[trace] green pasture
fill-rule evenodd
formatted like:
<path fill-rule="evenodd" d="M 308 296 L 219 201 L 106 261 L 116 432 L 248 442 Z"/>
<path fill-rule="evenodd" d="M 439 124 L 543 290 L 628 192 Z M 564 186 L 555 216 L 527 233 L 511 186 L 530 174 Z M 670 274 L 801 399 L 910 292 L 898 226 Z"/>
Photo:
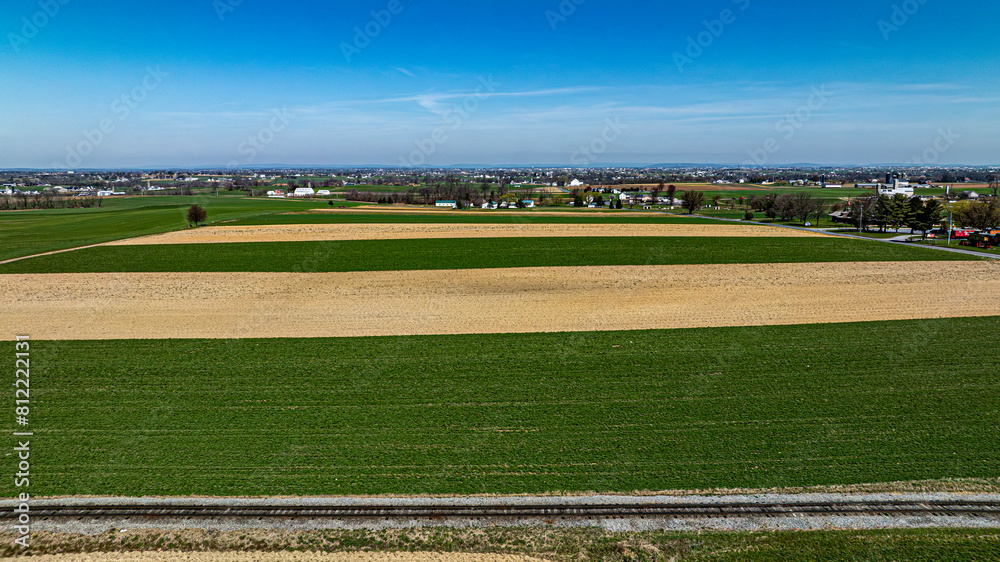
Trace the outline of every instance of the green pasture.
<path fill-rule="evenodd" d="M 468 269 L 529 267 L 642 265 L 902 261 L 956 261 L 978 259 L 971 256 L 912 246 L 895 245 L 845 238 L 679 238 L 648 237 L 596 238 L 576 237 L 572 238 L 494 238 L 252 243 L 184 244 L 140 246 L 104 246 L 27 259 L 0 266 L 0 274 L 25 273 L 162 272 L 322 272 Z"/>
<path fill-rule="evenodd" d="M 1000 356 L 984 336 L 1000 332 L 1000 317 L 767 327 L 582 333 L 319 339 L 108 341 L 31 341 L 32 495 L 294 496 L 380 494 L 486 494 L 812 486 L 960 478 L 996 478 L 1000 468 Z M 13 480 L 4 480 L 0 494 L 13 496 Z M 5 405 L 13 412 L 14 393 L 5 393 Z"/>
<path fill-rule="evenodd" d="M 327 201 L 254 198 L 242 196 L 152 196 L 104 199 L 100 208 L 17 211 L 0 212 L 0 260 L 114 240 L 187 228 L 186 213 L 191 204 L 199 204 L 207 210 L 209 222 L 216 222 L 328 206 Z"/>

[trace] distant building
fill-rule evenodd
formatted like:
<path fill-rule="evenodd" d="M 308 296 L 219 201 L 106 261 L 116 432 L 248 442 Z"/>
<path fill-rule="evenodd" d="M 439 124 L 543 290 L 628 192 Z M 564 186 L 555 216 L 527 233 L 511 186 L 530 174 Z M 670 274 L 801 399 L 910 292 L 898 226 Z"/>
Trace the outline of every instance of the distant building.
<path fill-rule="evenodd" d="M 889 184 L 879 184 L 876 188 L 876 195 L 880 196 L 884 195 L 889 197 L 893 197 L 896 195 L 903 195 L 909 198 L 913 198 L 915 193 L 914 188 L 909 185 L 909 182 L 903 181 L 897 178 L 893 178 Z"/>
<path fill-rule="evenodd" d="M 445 208 L 457 208 L 457 201 L 442 200 L 438 200 L 435 204 L 436 207 Z"/>
<path fill-rule="evenodd" d="M 315 189 L 308 187 L 304 188 L 296 188 L 292 196 L 297 197 L 310 197 L 315 195 Z"/>

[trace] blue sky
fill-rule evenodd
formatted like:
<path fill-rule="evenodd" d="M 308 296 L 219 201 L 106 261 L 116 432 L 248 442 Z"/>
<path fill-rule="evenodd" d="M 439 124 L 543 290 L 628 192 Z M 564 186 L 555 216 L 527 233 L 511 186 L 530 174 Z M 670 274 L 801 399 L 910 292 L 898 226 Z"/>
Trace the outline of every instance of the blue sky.
<path fill-rule="evenodd" d="M 1000 4 L 966 0 L 845 0 L 825 3 L 736 0 L 640 2 L 631 0 L 327 1 L 203 0 L 166 3 L 69 0 L 6 0 L 0 7 L 0 167 L 262 166 L 267 165 L 572 165 L 622 163 L 868 164 L 873 163 L 1000 164 L 1000 35 L 995 30 Z"/>

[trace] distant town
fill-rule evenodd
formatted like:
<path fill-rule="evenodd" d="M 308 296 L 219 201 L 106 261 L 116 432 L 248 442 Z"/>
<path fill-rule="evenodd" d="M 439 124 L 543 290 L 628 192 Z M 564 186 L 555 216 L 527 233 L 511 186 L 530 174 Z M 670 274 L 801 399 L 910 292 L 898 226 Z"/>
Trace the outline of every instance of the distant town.
<path fill-rule="evenodd" d="M 1000 166 L 940 168 L 865 167 L 799 167 L 756 169 L 717 167 L 590 168 L 584 169 L 539 168 L 421 169 L 383 168 L 336 168 L 224 170 L 218 169 L 45 171 L 0 170 L 0 181 L 5 195 L 101 197 L 147 195 L 182 195 L 210 191 L 244 191 L 253 196 L 274 196 L 280 191 L 283 196 L 324 196 L 339 198 L 351 191 L 363 192 L 391 188 L 391 192 L 420 194 L 420 190 L 460 186 L 493 186 L 494 191 L 532 187 L 556 187 L 568 190 L 597 186 L 629 186 L 664 183 L 731 185 L 747 184 L 768 187 L 876 188 L 889 175 L 888 184 L 899 183 L 895 187 L 927 187 L 993 183 L 1000 175 Z"/>

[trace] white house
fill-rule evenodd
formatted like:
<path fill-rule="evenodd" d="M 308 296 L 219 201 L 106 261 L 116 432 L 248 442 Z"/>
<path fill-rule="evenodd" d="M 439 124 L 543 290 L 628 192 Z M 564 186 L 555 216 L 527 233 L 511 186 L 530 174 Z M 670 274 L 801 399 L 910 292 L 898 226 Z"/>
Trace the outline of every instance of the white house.
<path fill-rule="evenodd" d="M 909 182 L 893 179 L 892 184 L 879 184 L 876 190 L 876 195 L 879 196 L 885 195 L 891 197 L 900 194 L 910 198 L 914 197 L 915 192 L 913 187 L 910 187 Z"/>
<path fill-rule="evenodd" d="M 331 194 L 332 193 L 328 190 L 320 190 L 315 194 L 318 196 L 330 196 Z"/>
<path fill-rule="evenodd" d="M 304 188 L 296 188 L 293 194 L 294 197 L 310 197 L 316 194 L 313 188 L 306 187 Z"/>
<path fill-rule="evenodd" d="M 435 204 L 436 207 L 445 208 L 457 208 L 457 201 L 442 200 L 438 200 Z"/>
<path fill-rule="evenodd" d="M 577 179 L 573 179 L 568 185 L 568 187 L 581 187 L 585 185 L 584 182 L 581 181 Z"/>

